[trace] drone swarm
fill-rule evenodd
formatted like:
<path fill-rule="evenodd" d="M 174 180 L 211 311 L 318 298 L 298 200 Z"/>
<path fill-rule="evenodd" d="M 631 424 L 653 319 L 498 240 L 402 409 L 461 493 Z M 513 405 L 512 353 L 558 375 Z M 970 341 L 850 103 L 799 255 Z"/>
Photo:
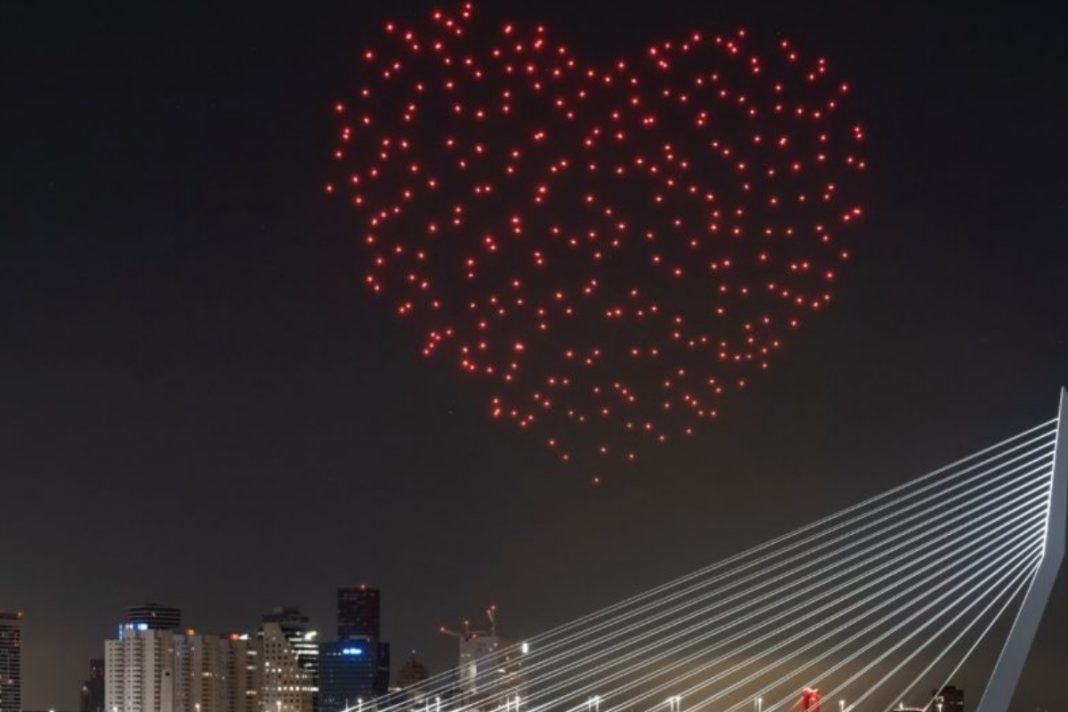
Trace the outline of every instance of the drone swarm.
<path fill-rule="evenodd" d="M 840 266 L 851 256 L 841 237 L 862 215 L 857 189 L 866 166 L 863 128 L 845 115 L 850 86 L 831 78 L 825 59 L 806 56 L 784 39 L 758 46 L 744 29 L 721 35 L 695 32 L 649 46 L 636 57 L 595 67 L 540 27 L 477 20 L 470 4 L 452 14 L 437 10 L 422 24 L 386 23 L 382 45 L 363 50 L 353 95 L 336 103 L 335 173 L 324 190 L 352 205 L 367 256 L 365 286 L 421 331 L 423 356 L 450 359 L 463 373 L 487 383 L 490 415 L 537 434 L 560 459 L 599 471 L 615 458 L 633 462 L 644 449 L 687 437 L 719 414 L 721 401 L 766 367 L 808 313 L 827 307 Z"/>

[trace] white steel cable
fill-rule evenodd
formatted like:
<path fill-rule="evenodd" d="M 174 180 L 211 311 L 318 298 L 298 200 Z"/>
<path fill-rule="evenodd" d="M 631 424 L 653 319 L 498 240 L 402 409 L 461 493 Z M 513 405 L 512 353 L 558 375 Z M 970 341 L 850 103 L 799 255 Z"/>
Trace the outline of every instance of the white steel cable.
<path fill-rule="evenodd" d="M 831 649 L 795 668 L 790 672 L 771 683 L 767 687 L 771 689 L 781 686 L 807 668 L 831 654 L 878 628 L 882 624 L 886 622 L 885 619 L 867 627 L 861 632 L 838 644 Z M 827 671 L 822 672 L 818 679 L 823 679 L 839 669 L 856 657 L 859 653 L 871 648 L 874 643 L 870 643 L 859 651 L 856 652 L 844 661 L 840 661 Z M 1014 545 L 1020 541 L 1026 541 L 1030 538 L 1033 538 L 1033 533 L 1029 535 L 1026 531 L 1010 543 L 1001 548 L 1004 549 Z M 724 712 L 736 712 L 746 703 L 738 703 Z M 971 573 L 968 571 L 960 571 L 951 578 L 954 578 Z M 1018 559 L 1027 550 L 1023 548 L 1016 551 Z M 760 672 L 764 674 L 776 665 L 770 665 Z M 812 646 L 806 646 L 793 653 L 802 652 Z M 975 577 L 973 573 L 971 577 L 962 583 L 966 583 Z M 876 641 L 884 639 L 890 634 L 885 634 Z M 914 615 L 908 620 L 913 620 L 919 615 Z M 959 586 L 948 593 L 952 593 L 961 587 Z M 811 686 L 815 684 L 811 682 L 804 686 Z M 940 597 L 939 601 L 947 597 L 947 596 Z M 900 630 L 900 625 L 893 630 Z M 1000 557 L 1003 559 L 1008 555 Z M 925 610 L 931 606 L 926 606 Z"/>
<path fill-rule="evenodd" d="M 680 680 L 699 674 L 721 662 L 723 655 L 716 659 L 684 674 L 664 684 L 636 699 L 627 700 L 628 704 L 645 699 L 672 686 L 678 685 Z M 886 604 L 881 604 L 849 620 L 837 629 L 813 642 L 813 645 L 833 636 L 878 612 Z M 762 655 L 780 649 L 793 642 L 804 637 L 818 628 L 828 621 L 841 616 L 837 615 L 821 621 L 817 624 L 762 652 Z M 729 670 L 719 674 L 712 678 L 706 678 L 704 682 L 684 690 L 683 696 L 688 696 L 723 677 L 736 671 L 759 657 L 749 659 L 745 664 L 737 665 Z M 1000 534 L 1005 527 L 1024 528 L 1018 521 L 1009 521 L 994 531 L 975 541 L 972 546 L 977 546 L 986 540 Z M 980 556 L 979 561 L 985 561 L 1014 545 L 1016 541 L 1026 536 L 1026 534 L 1022 534 L 999 547 Z M 884 603 L 891 603 L 897 600 L 903 595 L 919 588 L 923 588 L 924 584 L 918 583 L 895 596 Z M 900 607 L 884 618 L 891 618 L 911 606 L 916 604 L 916 600 L 912 600 L 904 606 Z M 941 583 L 945 585 L 968 572 L 958 572 L 944 579 Z M 756 677 L 764 674 L 775 665 L 769 665 L 763 670 Z M 742 649 L 748 649 L 761 640 L 745 645 Z M 858 606 L 851 606 L 842 613 L 849 613 Z M 954 557 L 951 555 L 939 560 L 936 565 L 941 563 L 945 559 Z M 870 596 L 862 602 L 869 601 L 873 597 Z M 869 629 L 876 627 L 879 623 L 871 625 Z M 971 557 L 961 560 L 965 562 L 969 561 Z M 769 639 L 775 636 L 764 636 Z M 1031 508 L 1037 511 L 1037 506 Z M 791 655 L 797 654 L 794 650 Z M 875 596 L 882 592 L 876 592 Z M 772 632 L 778 634 L 778 630 Z M 738 651 L 732 650 L 732 654 Z M 932 592 L 937 589 L 931 589 Z M 618 709 L 614 707 L 610 709 Z"/>
<path fill-rule="evenodd" d="M 1018 584 L 1005 599 L 999 610 L 989 621 L 954 667 L 946 682 L 936 690 L 935 694 L 924 707 L 925 712 L 937 696 L 939 691 L 943 689 L 987 636 L 1022 590 L 1027 587 L 1037 573 L 1041 559 L 1033 566 L 1030 573 L 1022 576 Z M 939 655 L 926 666 L 894 699 L 904 699 L 959 642 L 981 618 L 977 617 L 948 644 Z"/>
<path fill-rule="evenodd" d="M 560 687 L 570 686 L 574 686 L 575 682 L 574 680 L 569 680 L 571 681 L 566 681 L 560 685 L 553 687 L 554 690 Z M 969 516 L 969 520 L 973 525 L 975 520 L 974 513 L 973 511 Z M 948 519 L 943 523 L 948 525 L 950 523 L 955 520 Z M 931 529 L 928 529 L 926 533 L 929 536 L 931 532 Z M 1040 468 L 1034 471 L 1039 472 L 1045 468 Z M 974 501 L 973 503 L 969 503 L 973 506 L 975 505 Z M 593 670 L 591 672 L 587 674 L 592 674 Z M 547 692 L 545 691 L 541 691 L 542 693 Z M 1000 498 L 1004 500 L 1004 497 Z M 1023 476 L 1020 477 L 1023 479 Z M 986 494 L 989 496 L 989 493 Z M 937 526 L 934 528 L 938 528 Z"/>
<path fill-rule="evenodd" d="M 904 659 L 878 681 L 867 689 L 856 701 L 851 703 L 847 709 L 851 712 L 896 674 L 933 641 L 942 634 L 980 601 L 982 597 L 970 603 L 967 608 L 959 612 Z M 1028 569 L 1033 567 L 1041 557 L 1041 553 L 1035 550 L 1031 559 L 1022 569 L 1016 571 L 1016 575 L 1026 577 Z M 914 632 L 881 657 L 882 659 L 902 645 L 918 632 L 927 628 L 932 623 L 929 622 Z M 837 694 L 840 690 L 840 685 L 831 695 Z M 999 599 L 1000 595 L 994 598 L 991 603 Z"/>
<path fill-rule="evenodd" d="M 943 690 L 956 675 L 986 637 L 992 628 L 1004 613 L 1008 605 L 1015 597 L 1015 593 L 1006 603 L 998 614 L 988 625 L 958 662 L 937 691 Z M 1046 549 L 1048 542 L 1048 524 L 1050 520 L 1052 508 L 1054 482 L 1052 473 L 1049 483 L 1049 495 L 1046 514 L 1046 527 L 1042 545 L 1042 554 L 1029 578 L 1024 581 L 1029 595 L 1031 587 L 1033 586 L 1040 567 L 1046 555 Z M 923 707 L 925 712 L 934 701 L 935 696 Z"/>
<path fill-rule="evenodd" d="M 873 639 L 847 657 L 809 680 L 822 680 L 917 620 L 976 577 L 973 576 L 924 606 Z M 956 603 L 966 599 L 978 590 L 987 591 L 990 580 L 998 577 L 1002 579 L 1017 569 L 1021 562 L 1025 562 L 1029 553 L 1026 549 L 1019 549 L 1000 556 L 997 561 L 987 565 L 980 573 L 986 573 L 985 577 L 956 599 L 946 610 L 951 610 Z M 894 650 L 929 625 L 929 621 L 907 635 L 889 651 L 884 653 L 856 673 L 845 682 L 826 696 L 832 698 L 879 664 Z M 762 689 L 769 690 L 784 686 L 785 682 L 798 676 L 808 665 L 802 664 Z M 800 685 L 791 685 L 792 691 L 765 709 L 771 712 L 789 705 Z M 716 693 L 689 708 L 698 709 L 711 703 L 722 697 L 722 693 Z M 945 611 L 940 611 L 932 619 L 937 620 Z M 885 624 L 894 618 L 888 617 L 880 622 Z M 744 706 L 745 702 L 735 704 L 736 708 Z"/>
<path fill-rule="evenodd" d="M 718 589 L 681 605 L 654 615 L 641 623 L 633 624 L 621 631 L 617 631 L 565 653 L 553 657 L 548 661 L 539 661 L 532 666 L 524 668 L 524 672 L 539 669 L 545 666 L 549 663 L 575 656 L 603 640 L 615 638 L 625 633 L 648 626 L 650 623 L 672 614 L 691 608 L 702 600 L 718 596 L 725 589 Z M 869 552 L 873 548 L 884 548 L 887 540 L 884 532 L 879 532 L 859 539 L 854 536 L 847 536 L 834 540 L 837 542 L 849 538 L 851 546 L 874 539 L 881 538 L 883 539 L 875 546 L 839 561 L 839 564 L 847 562 Z M 688 614 L 681 619 L 676 619 L 668 628 L 707 612 L 724 603 L 752 595 L 753 587 L 739 594 L 732 595 L 726 599 L 716 598 L 716 605 Z M 592 658 L 588 657 L 579 664 L 589 664 L 591 659 L 610 654 L 634 644 L 634 638 L 600 651 Z M 927 516 L 927 511 L 922 511 L 909 517 L 901 518 L 897 512 L 879 521 L 891 519 L 898 525 Z M 942 493 L 926 498 L 921 504 L 926 504 L 937 500 L 941 504 L 955 501 L 963 498 L 968 495 L 961 494 L 946 498 Z M 992 479 L 992 481 L 997 481 L 1011 474 L 1017 473 L 1022 467 L 1049 459 L 1049 454 L 1032 460 Z M 765 586 L 769 583 L 795 576 L 798 570 L 794 569 L 771 580 L 761 584 Z M 564 668 L 562 672 L 558 670 L 534 679 L 539 681 L 568 672 L 571 668 Z M 814 560 L 810 558 L 804 559 L 805 568 L 832 557 L 824 556 Z M 1023 479 L 1046 470 L 1047 466 L 1041 466 L 1017 478 Z M 664 626 L 637 637 L 639 640 L 662 633 Z M 974 506 L 974 502 L 968 502 L 944 511 L 948 512 L 954 512 L 967 507 Z M 905 530 L 906 533 L 926 526 L 922 523 L 914 528 Z M 925 531 L 929 533 L 934 530 L 928 526 Z M 991 480 L 987 480 L 983 485 L 988 485 Z M 1005 485 L 993 490 L 998 491 Z M 746 582 L 754 577 L 747 577 Z M 891 540 L 900 536 L 896 534 Z M 795 578 L 794 583 L 799 583 Z"/>
<path fill-rule="evenodd" d="M 706 678 L 702 683 L 686 688 L 683 692 L 683 696 L 689 696 L 727 675 L 733 673 L 767 654 L 781 649 L 790 644 L 806 637 L 826 623 L 840 616 L 835 615 L 812 626 L 768 649 L 762 650 L 761 656 L 754 656 L 741 665 L 736 665 L 732 668 L 711 678 Z M 903 592 L 898 594 L 858 616 L 855 616 L 831 631 L 822 635 L 814 641 L 810 641 L 800 649 L 805 650 L 835 636 L 876 613 L 881 609 L 901 598 L 905 594 L 910 593 L 917 589 L 924 590 L 925 582 L 914 584 Z M 651 691 L 647 696 L 662 692 L 670 687 L 677 687 L 681 680 L 704 672 L 722 661 L 723 656 L 720 657 L 668 682 Z M 888 614 L 878 621 L 870 625 L 853 638 L 862 636 L 917 603 L 920 598 L 912 600 Z M 998 548 L 979 557 L 980 562 L 988 560 L 998 553 L 1015 544 L 1016 538 Z M 969 572 L 964 571 L 952 574 L 941 581 L 939 585 L 946 585 Z M 750 679 L 760 678 L 782 661 L 767 665 L 755 675 L 751 675 Z M 1007 526 L 1012 526 L 1011 522 L 1004 525 L 990 535 L 983 537 L 984 540 L 998 534 Z M 933 595 L 938 588 L 932 588 L 924 594 Z M 854 605 L 843 611 L 843 614 L 855 609 Z M 882 592 L 877 592 L 873 595 L 863 601 L 868 602 L 873 596 L 877 596 Z M 790 656 L 796 655 L 799 651 L 792 649 Z M 743 649 L 748 649 L 754 646 L 748 643 Z M 843 643 L 852 642 L 852 638 Z M 732 655 L 738 651 L 731 650 Z"/>
<path fill-rule="evenodd" d="M 664 584 L 561 625 L 527 640 L 528 644 L 544 642 L 593 620 L 601 618 L 711 572 L 722 568 L 803 534 L 835 521 L 849 514 L 957 467 L 1035 433 L 1056 423 L 1055 419 L 1021 432 L 993 445 L 978 451 L 920 477 L 800 528 L 697 571 Z M 455 672 L 450 670 L 434 676 L 428 683 L 448 678 L 444 685 L 435 688 L 440 692 L 453 685 L 452 676 Z M 1041 440 L 1040 436 L 1024 443 L 1015 445 L 1005 452 L 1010 452 Z M 380 704 L 390 702 L 389 697 L 400 698 L 398 694 L 378 700 Z M 567 644 L 565 640 L 552 646 Z M 428 687 L 425 682 L 420 688 Z"/>
<path fill-rule="evenodd" d="M 892 646 L 876 659 L 854 674 L 844 682 L 828 693 L 828 697 L 835 697 L 858 678 L 869 672 L 903 645 L 938 620 L 941 614 L 933 617 Z M 868 692 L 850 704 L 850 709 L 854 708 L 866 699 L 876 689 L 883 683 L 868 688 Z M 964 610 L 957 613 L 943 628 L 952 624 L 975 605 L 974 600 Z M 1023 559 L 1028 562 L 1023 568 L 1028 568 L 1039 554 L 1033 551 L 1025 553 L 1030 555 L 1030 559 Z M 772 712 L 785 703 L 769 708 L 767 712 Z M 1013 570 L 1002 574 L 1003 579 L 1017 569 Z M 972 589 L 979 588 L 986 584 L 985 580 Z M 1036 537 L 1035 544 L 1041 541 Z"/>
<path fill-rule="evenodd" d="M 846 582 L 843 586 L 852 587 L 875 571 L 887 569 L 906 559 L 911 559 L 909 566 L 914 566 L 919 562 L 936 554 L 941 551 L 954 548 L 958 540 L 954 539 L 920 557 L 914 549 L 907 548 L 918 539 L 923 539 L 922 534 L 893 548 L 895 550 L 907 549 L 905 553 L 888 562 L 867 571 Z M 745 637 L 754 631 L 767 626 L 783 618 L 787 618 L 795 624 L 806 619 L 816 613 L 808 613 L 803 616 L 797 614 L 814 604 L 811 600 L 805 598 L 803 602 L 768 619 L 762 619 L 758 625 L 744 629 L 727 640 L 717 644 L 714 649 L 741 638 Z M 780 603 L 775 604 L 749 613 L 741 620 L 722 626 L 683 645 L 650 658 L 643 657 L 641 665 L 652 663 L 669 656 L 678 650 L 690 647 L 701 641 L 711 638 L 716 634 L 776 608 Z M 643 678 L 641 683 L 697 659 L 710 652 L 706 649 L 696 654 L 675 662 L 662 669 Z M 898 568 L 885 575 L 858 587 L 851 588 L 852 594 L 860 593 L 880 583 L 888 578 L 899 574 L 902 569 Z M 974 535 L 976 531 L 975 524 L 977 520 L 973 513 L 957 531 L 964 531 L 969 535 Z M 1009 517 L 1025 505 L 1021 504 L 1014 509 L 1007 511 L 1003 508 L 995 509 L 994 522 Z M 632 667 L 599 679 L 600 683 L 609 682 L 631 673 Z M 570 680 L 564 685 L 558 685 L 546 690 L 540 690 L 538 694 L 545 694 L 550 691 L 575 686 L 575 681 Z M 840 572 L 841 575 L 846 575 L 859 568 L 867 566 L 869 562 L 862 562 L 859 566 L 855 566 L 846 571 Z M 825 577 L 825 570 L 817 572 L 816 576 L 825 579 L 820 585 L 837 577 Z M 592 674 L 598 674 L 612 666 L 602 666 L 602 668 L 583 675 L 582 680 Z M 770 634 L 765 636 L 757 641 L 753 641 L 750 645 L 778 634 L 780 630 L 775 630 Z M 993 534 L 988 534 L 974 541 L 978 543 L 989 538 Z M 982 531 L 990 526 L 989 522 L 978 527 L 978 531 Z M 976 544 L 970 542 L 963 550 L 969 549 Z M 1012 522 L 997 529 L 995 533 L 1012 524 Z M 717 620 L 728 615 L 724 614 L 712 620 Z M 541 709 L 547 706 L 543 704 L 534 709 Z M 826 598 L 829 594 L 824 593 L 820 598 Z M 1035 502 L 1039 501 L 1037 496 L 1032 498 Z M 693 626 L 694 631 L 702 626 Z M 983 521 L 983 517 L 979 517 L 977 521 Z M 630 685 L 623 688 L 634 687 Z M 910 567 L 906 566 L 905 571 Z M 820 611 L 828 606 L 824 606 Z"/>
<path fill-rule="evenodd" d="M 747 636 L 754 630 L 768 625 L 784 617 L 789 617 L 795 614 L 798 610 L 803 610 L 811 605 L 809 601 L 806 601 L 801 604 L 797 605 L 792 609 L 784 612 L 770 619 L 763 621 L 754 627 L 754 625 L 733 636 L 725 641 L 721 641 L 712 649 L 717 649 L 726 644 Z M 661 670 L 647 675 L 633 684 L 627 685 L 621 689 L 626 689 L 660 676 L 665 672 L 697 659 L 710 652 L 706 649 L 697 654 L 672 664 Z M 599 680 L 600 683 L 609 682 L 627 674 L 633 670 L 633 667 L 620 673 L 613 674 Z M 864 586 L 854 589 L 854 593 L 859 593 L 871 586 L 875 585 L 882 580 L 889 577 L 885 576 L 876 581 L 870 582 Z M 734 626 L 727 625 L 700 637 L 706 639 L 723 630 Z M 646 660 L 642 664 L 654 662 L 667 656 L 662 654 Z M 574 687 L 574 682 L 566 684 L 554 686 L 552 690 Z M 947 546 L 940 547 L 939 550 L 944 550 L 953 547 L 957 542 L 952 542 Z M 1001 519 L 1009 515 L 1005 511 L 1001 511 L 997 514 Z M 777 630 L 763 637 L 773 637 L 781 632 Z M 806 614 L 806 616 L 800 618 L 794 617 L 795 623 L 806 618 L 811 614 Z M 762 611 L 757 611 L 750 614 L 747 618 L 752 617 L 764 612 Z M 542 709 L 552 704 L 542 703 L 536 709 Z M 897 561 L 912 555 L 912 551 L 898 558 Z M 998 531 L 1014 523 L 1010 522 L 1000 527 Z M 854 582 L 864 578 L 864 576 L 859 576 L 854 578 Z M 976 543 L 987 538 L 992 535 L 988 535 L 980 538 Z M 549 690 L 540 690 L 538 694 L 545 694 Z M 990 525 L 984 525 L 978 528 L 981 531 Z M 680 647 L 692 647 L 692 642 Z M 919 559 L 927 558 L 937 552 L 932 553 Z M 668 651 L 669 654 L 675 651 Z"/>
<path fill-rule="evenodd" d="M 967 510 L 956 517 L 945 517 L 938 524 L 931 526 L 921 523 L 873 546 L 834 562 L 835 570 L 839 573 L 834 577 L 830 577 L 829 580 L 842 577 L 862 566 L 870 566 L 872 559 L 863 560 L 860 566 L 856 566 L 849 568 L 843 568 L 844 564 L 870 553 L 874 550 L 881 550 L 881 555 L 886 555 L 926 539 L 928 547 L 935 542 L 945 539 L 946 535 L 939 537 L 932 537 L 933 533 L 958 521 L 964 521 L 965 525 L 954 531 L 962 531 L 972 526 L 973 533 L 976 520 L 975 508 L 977 504 L 976 500 L 945 511 L 948 513 L 967 508 Z M 685 634 L 691 633 L 727 616 L 739 612 L 737 607 L 720 615 L 705 621 L 701 624 L 693 626 L 688 629 L 664 638 L 660 638 L 652 645 L 631 653 L 623 657 L 614 659 L 611 664 L 587 672 L 585 676 L 579 678 L 600 673 L 619 662 L 644 654 L 652 648 L 661 646 Z M 745 608 L 799 584 L 812 579 L 826 578 L 827 568 L 808 574 L 804 579 L 796 580 L 772 592 L 753 599 L 753 588 L 743 593 L 742 598 L 750 597 L 740 608 Z M 888 543 L 916 530 L 922 530 L 921 534 L 895 547 L 889 547 Z M 609 649 L 600 651 L 593 659 L 619 650 L 633 644 L 632 640 L 628 642 L 616 645 Z M 526 687 L 533 687 L 535 683 L 544 681 L 562 673 L 557 671 L 546 675 L 540 676 L 527 682 Z M 666 626 L 662 626 L 656 630 L 641 636 L 659 635 L 679 623 L 677 621 Z M 1017 476 L 1018 480 L 1026 480 L 1036 473 L 1041 472 L 1047 468 L 1038 468 L 1030 472 Z M 996 504 L 1012 495 L 1022 498 L 1022 494 L 1011 493 L 1008 495 L 1004 495 L 987 504 L 983 504 L 984 507 Z M 1017 491 L 1026 494 L 1025 488 L 1035 486 L 1030 482 L 1026 482 L 1022 485 L 1017 485 Z M 791 594 L 791 598 L 812 591 L 817 586 L 811 586 L 800 593 Z M 566 685 L 575 685 L 577 681 L 573 678 L 561 684 Z M 755 613 L 762 613 L 774 608 L 779 604 L 775 604 Z M 711 606 L 696 613 L 701 614 L 712 610 L 717 606 Z M 1013 483 L 1011 482 L 994 489 L 996 492 Z M 851 583 L 858 581 L 871 573 L 870 571 L 864 576 L 856 577 Z M 906 556 L 915 556 L 917 550 L 913 549 Z M 984 497 L 988 497 L 993 493 L 989 491 L 984 493 Z M 588 664 L 588 659 L 579 663 L 579 665 Z M 888 566 L 884 564 L 875 570 L 879 570 Z M 680 647 L 688 647 L 694 643 L 689 643 Z M 660 659 L 663 655 L 659 655 L 652 659 Z M 540 693 L 544 694 L 549 690 L 541 690 Z M 828 582 L 821 581 L 820 586 Z M 551 690 L 559 689 L 555 685 Z M 692 614 L 685 618 L 693 618 Z M 749 614 L 748 618 L 756 614 Z M 646 664 L 650 659 L 645 659 Z M 721 629 L 713 632 L 720 632 Z"/>

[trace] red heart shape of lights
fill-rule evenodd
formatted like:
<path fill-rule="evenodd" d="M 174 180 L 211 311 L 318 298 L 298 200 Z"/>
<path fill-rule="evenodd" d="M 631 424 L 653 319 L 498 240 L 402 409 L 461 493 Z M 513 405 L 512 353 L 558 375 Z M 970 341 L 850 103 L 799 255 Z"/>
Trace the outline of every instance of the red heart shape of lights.
<path fill-rule="evenodd" d="M 716 418 L 721 399 L 763 369 L 805 314 L 826 307 L 838 267 L 849 255 L 838 234 L 862 214 L 855 193 L 866 162 L 859 152 L 864 130 L 843 115 L 848 86 L 829 78 L 825 59 L 804 57 L 781 38 L 758 51 L 744 31 L 719 36 L 696 33 L 653 45 L 635 59 L 600 68 L 584 63 L 540 26 L 524 30 L 509 23 L 478 23 L 469 4 L 456 13 L 434 12 L 426 22 L 410 27 L 387 23 L 384 46 L 364 51 L 365 71 L 354 98 L 335 104 L 341 124 L 335 154 L 340 173 L 325 189 L 352 202 L 369 257 L 366 286 L 425 333 L 424 355 L 454 359 L 462 372 L 492 384 L 491 415 L 538 433 L 564 462 L 581 457 L 636 459 L 641 448 L 692 435 L 699 424 Z"/>

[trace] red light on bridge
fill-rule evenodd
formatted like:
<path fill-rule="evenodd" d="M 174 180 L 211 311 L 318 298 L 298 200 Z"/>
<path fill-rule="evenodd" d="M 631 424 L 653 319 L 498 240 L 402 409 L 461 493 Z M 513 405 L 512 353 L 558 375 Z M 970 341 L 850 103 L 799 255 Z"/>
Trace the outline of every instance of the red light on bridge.
<path fill-rule="evenodd" d="M 820 707 L 821 695 L 818 689 L 810 688 L 806 688 L 802 691 L 801 700 L 801 708 L 802 712 L 820 712 Z"/>

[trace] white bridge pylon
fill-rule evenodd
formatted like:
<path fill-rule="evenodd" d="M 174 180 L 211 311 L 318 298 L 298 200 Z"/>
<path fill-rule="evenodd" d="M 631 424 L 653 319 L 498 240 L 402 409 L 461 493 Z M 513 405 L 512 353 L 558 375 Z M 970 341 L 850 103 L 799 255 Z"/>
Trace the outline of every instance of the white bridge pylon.
<path fill-rule="evenodd" d="M 1006 712 L 1064 555 L 1068 481 L 1068 398 L 1062 389 L 1058 417 L 776 539 L 477 660 L 477 675 L 452 670 L 432 677 L 411 689 L 348 707 L 344 712 L 782 712 L 795 709 L 834 712 L 888 712 L 905 700 L 934 712 L 932 692 L 952 681 L 983 644 L 1004 643 L 977 712 Z"/>

